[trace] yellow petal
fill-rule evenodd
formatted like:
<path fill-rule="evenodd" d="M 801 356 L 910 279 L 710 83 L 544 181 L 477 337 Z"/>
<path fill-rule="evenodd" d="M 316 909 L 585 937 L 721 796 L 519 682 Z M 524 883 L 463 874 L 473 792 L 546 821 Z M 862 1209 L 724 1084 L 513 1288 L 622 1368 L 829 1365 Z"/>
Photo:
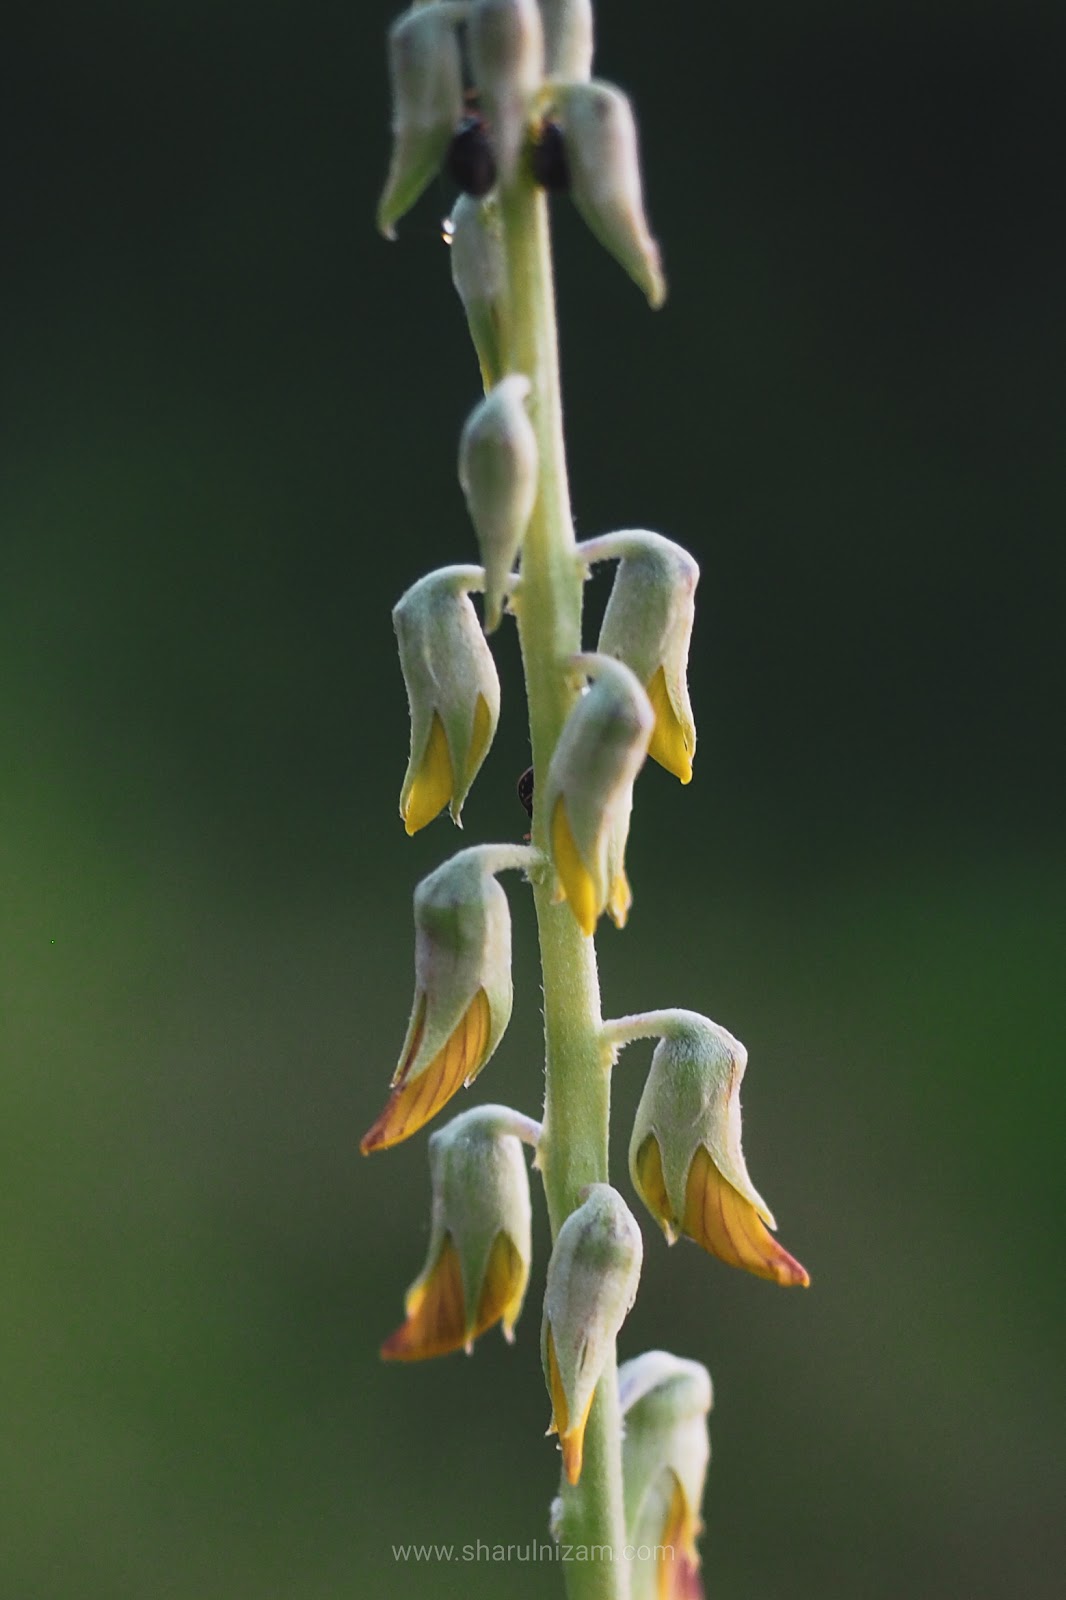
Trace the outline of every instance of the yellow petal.
<path fill-rule="evenodd" d="M 551 841 L 553 862 L 565 896 L 582 931 L 589 937 L 594 933 L 601 908 L 597 901 L 595 884 L 578 851 L 571 829 L 565 806 L 565 798 L 560 794 L 554 809 L 551 827 Z"/>
<path fill-rule="evenodd" d="M 421 761 L 402 805 L 401 812 L 407 834 L 412 835 L 433 820 L 450 801 L 454 788 L 454 776 L 446 735 L 439 715 L 434 711 L 426 745 Z"/>
<path fill-rule="evenodd" d="M 667 1193 L 663 1172 L 660 1147 L 654 1134 L 649 1134 L 637 1153 L 635 1160 L 637 1186 L 646 1206 L 660 1224 L 669 1244 L 675 1243 L 679 1235 L 678 1224 Z"/>
<path fill-rule="evenodd" d="M 706 1148 L 701 1144 L 693 1158 L 688 1177 L 683 1232 L 708 1251 L 727 1263 L 784 1286 L 809 1285 L 809 1275 L 799 1262 L 780 1246 L 767 1229 L 750 1201 L 740 1194 L 719 1172 Z"/>
<path fill-rule="evenodd" d="M 479 989 L 461 1021 L 440 1051 L 417 1077 L 408 1081 L 409 1070 L 417 1056 L 424 1030 L 424 1008 L 418 1025 L 414 1030 L 407 1056 L 398 1069 L 389 1098 L 381 1114 L 362 1139 L 360 1149 L 365 1154 L 390 1147 L 412 1135 L 427 1123 L 483 1064 L 490 1036 L 491 1014 L 485 989 Z"/>
<path fill-rule="evenodd" d="M 694 730 L 682 724 L 671 702 L 667 688 L 664 667 L 660 666 L 646 686 L 646 691 L 655 714 L 655 724 L 648 750 L 649 756 L 680 779 L 682 784 L 688 784 L 693 776 Z"/>
<path fill-rule="evenodd" d="M 431 1358 L 471 1347 L 474 1340 L 502 1319 L 508 1337 L 521 1305 L 528 1273 L 510 1236 L 501 1231 L 493 1242 L 474 1319 L 467 1316 L 459 1257 L 451 1237 L 447 1235 L 435 1266 L 409 1290 L 405 1305 L 406 1321 L 382 1344 L 381 1355 L 388 1360 L 417 1360 Z"/>
<path fill-rule="evenodd" d="M 479 693 L 476 700 L 473 719 L 471 737 L 467 761 L 467 775 L 472 774 L 479 768 L 490 743 L 492 735 L 492 717 L 489 706 L 484 696 Z"/>
<path fill-rule="evenodd" d="M 699 1526 L 679 1480 L 672 1473 L 673 1485 L 670 1504 L 662 1535 L 658 1579 L 658 1600 L 703 1600 L 703 1588 L 699 1573 L 700 1562 L 694 1543 Z"/>
<path fill-rule="evenodd" d="M 566 1476 L 571 1485 L 578 1483 L 582 1469 L 584 1435 L 595 1392 L 589 1398 L 580 1417 L 571 1423 L 567 1400 L 555 1352 L 553 1336 L 550 1326 L 546 1335 L 549 1387 L 553 1411 L 552 1424 L 548 1432 L 556 1432 L 559 1436 Z"/>
<path fill-rule="evenodd" d="M 625 927 L 632 902 L 632 891 L 627 877 L 623 868 L 617 875 L 612 883 L 608 900 L 607 910 L 616 927 L 620 929 Z"/>

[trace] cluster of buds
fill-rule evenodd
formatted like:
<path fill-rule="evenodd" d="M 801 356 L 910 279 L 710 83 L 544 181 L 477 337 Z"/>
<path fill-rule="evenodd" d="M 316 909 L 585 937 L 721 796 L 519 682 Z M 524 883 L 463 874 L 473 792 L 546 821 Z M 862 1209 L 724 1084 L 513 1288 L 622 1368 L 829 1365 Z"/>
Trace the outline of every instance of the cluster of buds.
<path fill-rule="evenodd" d="M 463 190 L 448 227 L 453 281 L 466 313 L 484 387 L 459 437 L 458 472 L 481 564 L 448 566 L 418 579 L 395 606 L 393 618 L 410 713 L 410 753 L 399 808 L 408 835 L 448 810 L 456 826 L 500 721 L 500 686 L 489 641 L 509 608 L 522 622 L 524 553 L 540 516 L 541 450 L 551 448 L 532 374 L 515 370 L 514 306 L 504 219 L 510 185 L 568 190 L 588 226 L 657 307 L 666 297 L 659 252 L 645 216 L 633 110 L 620 90 L 594 79 L 591 0 L 416 0 L 389 31 L 395 144 L 377 221 L 386 236 L 443 167 Z M 535 787 L 535 847 L 492 843 L 462 850 L 422 880 L 414 893 L 415 991 L 410 1020 L 384 1108 L 362 1140 L 363 1153 L 387 1149 L 416 1133 L 483 1070 L 507 1029 L 512 1002 L 510 909 L 496 875 L 510 868 L 543 885 L 538 914 L 569 919 L 589 938 L 604 913 L 623 928 L 633 900 L 624 862 L 636 780 L 647 756 L 688 785 L 697 742 L 686 677 L 699 569 L 689 552 L 656 532 L 625 529 L 565 548 L 561 564 L 577 591 L 597 562 L 618 563 L 595 651 L 574 653 L 580 630 L 552 660 L 570 709 Z M 750 1180 L 741 1149 L 739 1092 L 747 1052 L 726 1030 L 691 1011 L 659 1011 L 601 1024 L 597 1005 L 586 1029 L 593 1063 L 599 1038 L 605 1071 L 632 1039 L 658 1039 L 631 1136 L 629 1164 L 633 1187 L 671 1244 L 684 1234 L 720 1260 L 782 1285 L 807 1284 L 807 1271 L 773 1239 L 774 1219 Z M 466 1349 L 497 1322 L 510 1341 L 530 1277 L 530 1196 L 523 1142 L 549 1152 L 553 1135 L 519 1112 L 495 1104 L 466 1111 L 429 1137 L 432 1213 L 427 1261 L 406 1295 L 404 1321 L 381 1347 L 384 1358 L 408 1362 Z M 633 1600 L 678 1600 L 700 1594 L 696 1542 L 709 1449 L 710 1376 L 702 1365 L 654 1350 L 620 1368 L 625 1522 L 632 1543 L 653 1553 L 633 1571 Z M 585 1187 L 559 1226 L 547 1270 L 540 1346 L 566 1482 L 580 1482 L 590 1412 L 606 1373 L 613 1384 L 615 1341 L 636 1295 L 643 1255 L 640 1227 L 619 1192 L 602 1181 Z M 470 596 L 484 595 L 482 622 Z"/>

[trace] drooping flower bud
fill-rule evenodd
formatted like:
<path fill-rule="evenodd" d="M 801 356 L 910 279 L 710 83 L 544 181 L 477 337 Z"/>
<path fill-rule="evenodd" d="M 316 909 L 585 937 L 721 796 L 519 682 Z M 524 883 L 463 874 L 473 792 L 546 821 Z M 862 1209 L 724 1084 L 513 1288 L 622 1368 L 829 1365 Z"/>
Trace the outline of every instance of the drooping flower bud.
<path fill-rule="evenodd" d="M 740 1085 L 748 1062 L 745 1047 L 721 1027 L 698 1014 L 680 1009 L 605 1024 L 604 1037 L 616 1043 L 660 1033 L 636 1116 L 629 1151 L 630 1172 L 635 1186 L 671 1245 L 682 1233 L 727 1263 L 784 1286 L 810 1284 L 806 1270 L 772 1236 L 774 1217 L 750 1180 L 741 1147 Z"/>
<path fill-rule="evenodd" d="M 558 1432 L 566 1475 L 571 1484 L 578 1482 L 582 1465 L 584 1434 L 595 1391 L 619 1330 L 635 1299 L 642 1262 L 642 1239 L 639 1227 L 618 1192 L 606 1184 L 592 1184 L 584 1193 L 582 1203 L 561 1226 L 548 1267 L 542 1330 L 542 1359 L 552 1405 L 552 1422 L 549 1432 Z"/>
<path fill-rule="evenodd" d="M 688 552 L 668 539 L 644 529 L 610 534 L 579 546 L 579 553 L 588 564 L 615 558 L 620 559 L 598 641 L 597 652 L 624 660 L 644 686 L 655 712 L 655 727 L 647 754 L 686 784 L 691 781 L 696 736 L 687 683 L 687 665 L 694 618 L 694 595 L 699 576 L 699 566 Z"/>
<path fill-rule="evenodd" d="M 531 1208 L 527 1168 L 516 1126 L 528 1140 L 540 1129 L 504 1106 L 486 1105 L 463 1113 L 429 1138 L 432 1197 L 431 1233 L 425 1266 L 405 1296 L 406 1321 L 383 1343 L 382 1356 L 394 1360 L 417 1360 L 445 1354 L 463 1348 L 470 1354 L 474 1340 L 498 1321 L 510 1343 L 528 1282 L 531 1253 Z"/>
<path fill-rule="evenodd" d="M 410 757 L 400 797 L 400 813 L 410 836 L 426 825 L 448 804 L 455 824 L 461 825 L 461 808 L 493 739 L 499 718 L 500 692 L 496 668 L 468 592 L 483 587 L 484 575 L 480 568 L 453 566 L 429 574 L 416 582 L 393 608 L 393 620 L 411 716 Z"/>
<path fill-rule="evenodd" d="M 593 10 L 591 0 L 540 0 L 545 38 L 545 71 L 548 78 L 568 82 L 587 81 L 590 75 L 594 46 Z"/>
<path fill-rule="evenodd" d="M 565 136 L 573 199 L 591 231 L 645 293 L 653 310 L 661 306 L 667 296 L 659 248 L 648 227 L 644 209 L 636 127 L 629 99 L 618 89 L 601 81 L 561 86 L 553 100 Z"/>
<path fill-rule="evenodd" d="M 636 1555 L 631 1571 L 632 1600 L 698 1600 L 702 1595 L 696 1539 L 701 1529 L 700 1508 L 710 1453 L 706 1419 L 712 1403 L 711 1377 L 703 1365 L 653 1350 L 623 1364 L 619 1370 L 619 1397 L 623 1418 L 623 1473 L 627 1537 Z"/>
<path fill-rule="evenodd" d="M 438 171 L 463 111 L 462 63 L 457 30 L 466 13 L 466 5 L 447 0 L 436 0 L 430 4 L 414 5 L 397 19 L 389 31 L 388 50 L 393 109 L 393 150 L 388 176 L 378 207 L 377 226 L 386 238 L 395 238 L 394 223 L 409 210 Z"/>
<path fill-rule="evenodd" d="M 393 1146 L 425 1125 L 463 1085 L 471 1083 L 495 1050 L 510 1018 L 512 1002 L 510 914 L 507 899 L 493 874 L 509 867 L 525 868 L 534 856 L 525 846 L 487 845 L 462 850 L 419 883 L 414 896 L 415 942 L 415 994 L 411 1018 L 386 1105 L 360 1144 L 364 1154 Z"/>
<path fill-rule="evenodd" d="M 507 270 L 498 208 L 491 199 L 482 202 L 463 194 L 456 203 L 451 216 L 451 265 L 453 282 L 463 304 L 486 392 L 502 378 L 507 335 Z"/>
<path fill-rule="evenodd" d="M 474 77 L 491 125 L 499 175 L 504 182 L 509 181 L 514 172 L 530 112 L 532 98 L 541 86 L 544 72 L 544 38 L 540 9 L 535 0 L 475 0 L 469 16 L 469 40 Z"/>
<path fill-rule="evenodd" d="M 514 373 L 499 381 L 474 408 L 462 430 L 459 453 L 459 478 L 476 533 L 485 570 L 485 631 L 491 634 L 499 624 L 512 566 L 519 552 L 534 506 L 537 492 L 538 454 L 536 436 L 524 402 L 532 389 L 528 377 Z"/>
<path fill-rule="evenodd" d="M 654 726 L 654 713 L 645 692 L 629 667 L 609 656 L 583 655 L 573 658 L 575 668 L 594 675 L 592 685 L 575 704 L 563 728 L 546 776 L 544 800 L 548 822 L 551 856 L 559 884 L 558 898 L 567 900 L 585 935 L 592 935 L 600 915 L 607 909 L 618 926 L 623 926 L 631 897 L 624 870 L 624 853 L 632 804 L 632 786 L 643 762 Z"/>

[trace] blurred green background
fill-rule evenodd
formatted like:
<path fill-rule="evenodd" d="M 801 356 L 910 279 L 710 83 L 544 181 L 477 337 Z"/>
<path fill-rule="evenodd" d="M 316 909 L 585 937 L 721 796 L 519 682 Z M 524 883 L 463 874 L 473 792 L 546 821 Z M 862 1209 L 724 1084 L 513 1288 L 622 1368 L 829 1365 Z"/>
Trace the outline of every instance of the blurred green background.
<path fill-rule="evenodd" d="M 408 1016 L 413 885 L 460 841 L 442 820 L 409 843 L 395 814 L 408 730 L 388 611 L 427 566 L 474 553 L 454 472 L 456 438 L 478 384 L 438 231 L 451 195 L 442 185 L 386 246 L 371 225 L 388 149 L 382 3 L 16 4 L 2 99 L 7 148 L 0 572 L 0 820 L 3 1265 L 0 1592 L 11 1600 L 256 1600 L 556 1594 L 559 1573 L 526 1565 L 397 1565 L 393 1543 L 536 1540 L 558 1472 L 536 1351 L 545 1232 L 518 1343 L 404 1371 L 377 1362 L 425 1246 L 429 1203 L 424 1138 L 364 1163 L 356 1140 L 379 1108 Z M 691 685 L 701 734 L 694 785 L 684 791 L 657 768 L 641 777 L 630 859 L 636 902 L 629 929 L 600 941 L 607 1010 L 679 1003 L 709 1012 L 747 1042 L 746 1147 L 753 1174 L 815 1285 L 787 1295 L 647 1233 L 647 1269 L 622 1354 L 660 1343 L 708 1362 L 718 1385 L 704 1555 L 714 1600 L 968 1600 L 1061 1593 L 1062 971 L 1066 858 L 1050 755 L 1061 744 L 1063 244 L 1057 121 L 1066 20 L 1058 3 L 721 2 L 709 8 L 601 5 L 599 69 L 637 97 L 651 212 L 671 276 L 671 300 L 658 316 L 557 202 L 560 307 L 573 490 L 581 533 L 645 524 L 690 545 L 704 570 Z M 513 782 L 528 759 L 515 640 L 499 635 L 505 721 L 465 813 L 467 842 L 523 833 Z M 512 1029 L 472 1097 L 539 1105 L 538 983 L 531 911 L 514 885 L 516 1006 Z M 617 1077 L 616 1173 L 640 1086 L 647 1049 L 629 1051 Z"/>

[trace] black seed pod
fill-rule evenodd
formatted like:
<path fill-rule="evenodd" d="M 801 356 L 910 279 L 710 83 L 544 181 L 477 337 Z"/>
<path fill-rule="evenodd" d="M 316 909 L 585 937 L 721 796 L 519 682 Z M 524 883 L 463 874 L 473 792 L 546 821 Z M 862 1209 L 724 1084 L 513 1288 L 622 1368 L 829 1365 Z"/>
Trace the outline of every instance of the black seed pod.
<path fill-rule="evenodd" d="M 570 172 L 562 130 L 556 122 L 548 121 L 543 125 L 532 153 L 532 170 L 535 181 L 548 191 L 559 192 L 567 190 L 570 184 Z"/>
<path fill-rule="evenodd" d="M 495 184 L 497 175 L 495 159 L 484 121 L 480 116 L 474 115 L 463 119 L 452 138 L 447 155 L 447 169 L 458 187 L 464 192 L 479 199 L 488 194 Z"/>

